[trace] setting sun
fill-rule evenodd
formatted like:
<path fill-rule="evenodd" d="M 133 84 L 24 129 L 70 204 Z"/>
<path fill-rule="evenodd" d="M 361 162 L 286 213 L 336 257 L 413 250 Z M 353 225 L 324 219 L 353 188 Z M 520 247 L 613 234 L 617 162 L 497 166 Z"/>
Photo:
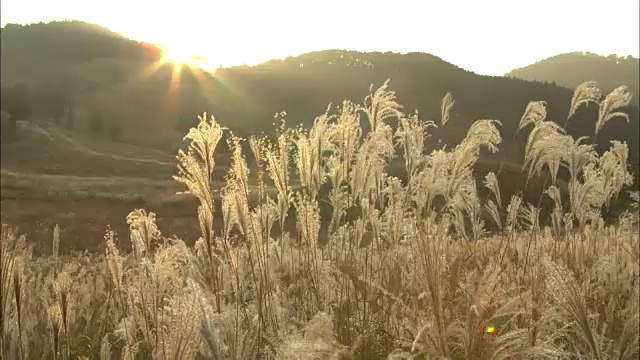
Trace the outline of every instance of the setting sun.
<path fill-rule="evenodd" d="M 162 61 L 175 63 L 179 65 L 195 65 L 195 61 L 196 57 L 189 51 L 181 47 L 173 46 L 168 47 L 164 46 L 162 50 Z"/>
<path fill-rule="evenodd" d="M 193 57 L 189 54 L 185 52 L 176 51 L 168 50 L 170 51 L 165 51 L 163 55 L 163 60 L 166 62 L 173 62 L 179 64 L 184 64 L 191 65 Z"/>
<path fill-rule="evenodd" d="M 196 53 L 180 46 L 162 46 L 162 56 L 160 62 L 164 64 L 170 63 L 174 64 L 179 68 L 186 66 L 193 68 L 199 68 L 206 71 L 210 71 L 215 69 L 208 59 L 200 55 L 196 55 Z"/>

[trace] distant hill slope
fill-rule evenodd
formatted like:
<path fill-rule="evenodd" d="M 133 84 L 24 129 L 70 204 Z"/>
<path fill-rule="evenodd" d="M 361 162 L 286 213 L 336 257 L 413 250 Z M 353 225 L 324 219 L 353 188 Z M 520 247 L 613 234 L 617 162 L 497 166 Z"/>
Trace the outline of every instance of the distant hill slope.
<path fill-rule="evenodd" d="M 582 82 L 592 80 L 597 82 L 603 91 L 608 92 L 622 84 L 627 85 L 634 96 L 636 103 L 640 94 L 640 59 L 631 57 L 603 56 L 586 52 L 573 52 L 558 55 L 545 59 L 528 66 L 511 71 L 506 76 L 527 80 L 553 82 L 559 85 L 573 88 Z"/>
<path fill-rule="evenodd" d="M 19 121 L 18 128 L 20 137 L 18 141 L 3 143 L 0 147 L 1 152 L 0 158 L 3 170 L 23 173 L 105 177 L 117 176 L 126 177 L 144 177 L 152 179 L 169 179 L 174 172 L 175 164 L 173 156 L 141 147 L 104 141 L 93 141 L 84 137 L 49 126 L 42 126 L 24 121 Z"/>
<path fill-rule="evenodd" d="M 433 130 L 427 144 L 431 147 L 446 144 L 450 147 L 460 142 L 470 125 L 477 119 L 488 118 L 502 121 L 503 145 L 499 157 L 515 164 L 522 162 L 525 134 L 515 135 L 518 122 L 529 100 L 546 100 L 549 104 L 549 117 L 564 124 L 572 93 L 570 89 L 547 83 L 500 77 L 481 76 L 464 70 L 435 56 L 423 53 L 366 53 L 343 50 L 317 51 L 281 60 L 273 60 L 254 67 L 235 67 L 220 69 L 213 75 L 197 70 L 182 69 L 178 85 L 172 64 L 159 66 L 160 53 L 157 48 L 130 40 L 95 25 L 71 21 L 26 26 L 8 25 L 2 29 L 3 87 L 25 81 L 33 92 L 35 109 L 31 121 L 39 121 L 52 113 L 47 103 L 51 93 L 62 93 L 73 108 L 75 131 L 90 131 L 97 112 L 104 124 L 103 136 L 120 135 L 120 140 L 139 145 L 160 147 L 173 152 L 187 129 L 196 122 L 196 115 L 206 111 L 214 115 L 224 125 L 244 136 L 273 130 L 273 114 L 285 110 L 289 125 L 311 125 L 315 117 L 324 112 L 329 103 L 340 104 L 346 99 L 361 103 L 372 83 L 377 87 L 390 77 L 392 89 L 407 112 L 418 109 L 422 119 L 438 120 L 440 111 L 440 100 L 450 90 L 456 100 L 450 122 L 442 129 Z M 630 142 L 631 162 L 638 162 L 638 106 L 626 109 L 630 114 L 630 124 L 615 120 L 608 124 L 598 136 L 598 143 L 604 148 L 612 138 Z M 593 107 L 582 111 L 570 122 L 569 131 L 576 136 L 592 136 L 596 116 Z M 120 130 L 110 132 L 110 125 Z"/>
<path fill-rule="evenodd" d="M 517 163 L 522 161 L 527 130 L 514 137 L 521 116 L 529 101 L 544 100 L 549 104 L 548 117 L 564 126 L 573 90 L 548 83 L 501 77 L 482 76 L 466 71 L 435 56 L 422 53 L 399 54 L 393 53 L 366 53 L 338 50 L 326 50 L 273 61 L 253 67 L 238 67 L 220 70 L 215 77 L 230 89 L 236 88 L 235 97 L 226 98 L 232 91 L 216 96 L 220 104 L 235 104 L 226 108 L 214 108 L 214 113 L 226 122 L 234 118 L 249 119 L 256 118 L 254 129 L 271 126 L 269 122 L 258 122 L 257 117 L 285 110 L 294 124 L 304 120 L 308 126 L 314 116 L 323 112 L 329 102 L 339 104 L 345 99 L 361 102 L 371 84 L 380 85 L 389 77 L 392 89 L 407 112 L 418 109 L 422 119 L 439 120 L 440 102 L 446 91 L 452 91 L 455 101 L 451 122 L 441 129 L 431 129 L 427 146 L 434 146 L 439 142 L 452 146 L 459 143 L 472 123 L 478 119 L 488 118 L 502 120 L 503 150 L 502 155 Z M 598 143 L 601 149 L 608 147 L 610 140 L 619 139 L 629 142 L 632 161 L 637 162 L 638 132 L 638 106 L 631 106 L 626 110 L 630 115 L 631 123 L 615 120 L 607 124 L 608 128 L 598 135 Z M 569 123 L 568 131 L 576 136 L 592 136 L 597 113 L 593 106 L 581 110 Z M 245 112 L 236 118 L 238 109 Z"/>
<path fill-rule="evenodd" d="M 102 26 L 78 21 L 61 21 L 55 22 L 26 25 L 8 24 L 1 29 L 3 53 L 2 66 L 2 83 L 29 82 L 38 82 L 61 71 L 65 72 L 77 67 L 82 67 L 95 61 L 109 62 L 109 60 L 129 61 L 129 66 L 133 65 L 132 61 L 140 63 L 151 60 L 153 55 L 143 50 L 139 43 L 131 40 Z"/>
<path fill-rule="evenodd" d="M 134 41 L 100 26 L 79 21 L 59 21 L 26 25 L 8 24 L 0 30 L 2 46 L 2 89 L 21 83 L 28 85 L 34 106 L 32 118 L 40 120 L 55 116 L 62 117 L 61 102 L 73 109 L 73 129 L 86 132 L 90 131 L 92 117 L 98 112 L 103 120 L 103 135 L 107 137 L 112 127 L 118 127 L 121 140 L 138 144 L 160 146 L 163 142 L 179 140 L 182 129 L 178 131 L 174 126 L 181 110 L 169 98 L 189 97 L 190 73 L 183 70 L 181 93 L 169 93 L 173 70 L 170 65 L 159 66 L 161 51 L 157 46 Z M 197 106 L 199 112 L 205 111 L 205 106 Z M 195 113 L 189 113 L 190 118 L 195 118 Z"/>

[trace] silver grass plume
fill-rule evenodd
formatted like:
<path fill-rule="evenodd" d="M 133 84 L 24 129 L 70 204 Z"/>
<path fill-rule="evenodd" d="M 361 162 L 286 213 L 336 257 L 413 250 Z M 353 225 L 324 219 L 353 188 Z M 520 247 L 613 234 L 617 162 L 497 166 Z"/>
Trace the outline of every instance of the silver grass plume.
<path fill-rule="evenodd" d="M 629 118 L 628 114 L 616 110 L 626 106 L 631 102 L 632 96 L 628 90 L 627 86 L 623 85 L 615 89 L 610 93 L 600 102 L 599 115 L 595 128 L 595 133 L 596 135 L 607 122 L 616 117 L 622 117 L 629 123 Z"/>
<path fill-rule="evenodd" d="M 213 117 L 206 119 L 206 112 L 203 116 L 199 116 L 199 123 L 196 128 L 191 128 L 189 132 L 184 138 L 184 140 L 191 140 L 187 152 L 180 149 L 177 156 L 178 164 L 178 175 L 173 177 L 173 179 L 187 186 L 188 191 L 184 192 L 193 195 L 199 199 L 202 205 L 210 210 L 213 208 L 213 200 L 211 191 L 210 178 L 213 172 L 215 162 L 213 154 L 218 143 L 223 135 L 223 128 L 217 123 Z"/>
<path fill-rule="evenodd" d="M 365 99 L 364 103 L 365 107 L 363 110 L 367 114 L 371 129 L 372 132 L 375 132 L 379 124 L 383 123 L 386 119 L 400 116 L 402 107 L 396 100 L 395 92 L 387 90 L 389 86 L 389 79 L 373 93 L 373 84 L 370 88 L 370 94 Z"/>
<path fill-rule="evenodd" d="M 441 102 L 441 126 L 443 126 L 447 123 L 450 118 L 450 113 L 453 106 L 455 102 L 451 93 L 447 92 L 443 98 Z"/>
<path fill-rule="evenodd" d="M 491 153 L 495 153 L 499 150 L 497 146 L 501 143 L 502 139 L 499 131 L 496 125 L 501 125 L 501 121 L 484 119 L 478 120 L 472 124 L 461 144 L 456 147 L 454 156 L 455 158 L 448 188 L 448 197 L 453 198 L 456 192 L 460 189 L 467 178 L 471 177 L 471 171 L 479 156 L 481 147 L 486 147 Z"/>
<path fill-rule="evenodd" d="M 129 226 L 130 233 L 130 237 L 133 247 L 134 253 L 137 259 L 141 260 L 145 253 L 151 251 L 152 242 L 159 239 L 161 234 L 156 224 L 156 214 L 152 212 L 147 213 L 145 209 L 136 209 L 127 215 L 126 221 Z"/>
<path fill-rule="evenodd" d="M 567 159 L 569 146 L 573 141 L 571 137 L 565 134 L 561 127 L 551 121 L 544 121 L 536 126 L 529 135 L 525 148 L 525 156 L 524 167 L 529 167 L 528 180 L 535 174 L 540 174 L 544 166 L 547 166 L 551 174 L 552 181 L 555 182 L 558 171 L 561 163 Z"/>
<path fill-rule="evenodd" d="M 529 102 L 521 119 L 519 124 L 518 131 L 519 131 L 526 127 L 530 124 L 534 124 L 534 127 L 546 120 L 547 114 L 547 103 L 544 101 L 532 101 Z"/>
<path fill-rule="evenodd" d="M 484 182 L 484 186 L 491 191 L 495 198 L 495 202 L 493 199 L 489 199 L 486 205 L 486 207 L 492 219 L 498 226 L 501 231 L 503 227 L 501 218 L 502 200 L 497 177 L 492 171 L 485 176 Z"/>
<path fill-rule="evenodd" d="M 601 96 L 600 90 L 599 90 L 595 81 L 588 81 L 578 85 L 575 89 L 573 95 L 569 112 L 567 117 L 567 121 L 574 115 L 579 107 L 584 104 L 588 104 L 589 102 L 593 102 L 598 103 Z"/>

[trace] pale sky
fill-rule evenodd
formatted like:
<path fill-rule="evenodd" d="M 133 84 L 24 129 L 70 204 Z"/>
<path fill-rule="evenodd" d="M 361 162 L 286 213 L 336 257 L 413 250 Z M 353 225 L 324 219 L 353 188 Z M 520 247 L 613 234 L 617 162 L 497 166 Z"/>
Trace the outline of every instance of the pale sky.
<path fill-rule="evenodd" d="M 138 41 L 156 42 L 178 51 L 203 56 L 212 64 L 225 66 L 256 63 L 317 50 L 344 49 L 363 51 L 428 52 L 463 68 L 480 74 L 499 75 L 556 54 L 575 51 L 588 51 L 605 55 L 613 54 L 640 57 L 640 0 L 535 0 L 453 0 L 443 1 L 415 0 L 369 1 L 329 0 L 304 1 L 300 0 L 182 0 L 178 1 L 160 0 L 2 0 L 0 16 L 2 24 L 74 19 L 98 23 Z"/>

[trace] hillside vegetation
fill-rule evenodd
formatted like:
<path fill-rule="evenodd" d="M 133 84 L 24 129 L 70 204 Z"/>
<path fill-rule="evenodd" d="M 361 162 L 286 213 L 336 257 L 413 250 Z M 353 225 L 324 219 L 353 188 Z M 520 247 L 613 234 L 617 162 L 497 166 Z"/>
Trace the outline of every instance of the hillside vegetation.
<path fill-rule="evenodd" d="M 198 204 L 199 237 L 192 248 L 179 238 L 165 236 L 158 230 L 156 213 L 136 208 L 126 217 L 129 233 L 117 234 L 107 227 L 101 253 L 64 253 L 60 227 L 54 227 L 51 250 L 47 256 L 33 257 L 31 243 L 11 229 L 3 226 L 0 245 L 0 354 L 2 358 L 191 359 L 608 359 L 637 359 L 640 355 L 640 236 L 638 232 L 638 192 L 633 192 L 634 203 L 611 223 L 602 216 L 611 203 L 633 183 L 627 142 L 615 141 L 602 149 L 588 139 L 572 137 L 549 118 L 550 102 L 530 101 L 514 125 L 526 140 L 525 177 L 543 176 L 549 180 L 539 196 L 551 201 L 552 212 L 544 214 L 539 203 L 503 193 L 497 175 L 490 171 L 479 181 L 474 174 L 481 152 L 502 152 L 504 140 L 514 136 L 501 122 L 491 118 L 475 119 L 454 146 L 430 151 L 424 141 L 432 132 L 458 126 L 452 112 L 459 99 L 446 95 L 439 105 L 435 122 L 404 110 L 387 84 L 371 91 L 362 102 L 345 101 L 314 118 L 311 129 L 276 128 L 274 138 L 253 136 L 245 140 L 228 132 L 212 117 L 204 117 L 187 134 L 188 148 L 178 152 L 175 180 Z M 574 124 L 585 105 L 597 109 L 591 134 L 598 135 L 614 125 L 629 97 L 623 86 L 603 97 L 592 82 L 578 86 L 562 119 Z M 211 178 L 216 166 L 213 155 L 225 139 L 232 162 L 223 185 Z M 406 176 L 393 176 L 387 169 L 395 158 Z M 256 188 L 248 185 L 251 172 L 258 179 Z M 556 175 L 567 173 L 564 186 Z M 285 226 L 293 217 L 295 227 Z"/>
<path fill-rule="evenodd" d="M 440 102 L 445 93 L 451 91 L 456 99 L 450 128 L 435 131 L 426 146 L 432 149 L 443 144 L 453 146 L 461 140 L 475 118 L 492 118 L 501 120 L 506 132 L 515 133 L 521 109 L 532 99 L 546 101 L 550 104 L 548 117 L 563 124 L 571 98 L 571 90 L 547 83 L 478 75 L 468 72 L 429 54 L 364 53 L 340 50 L 320 51 L 268 62 L 254 67 L 236 67 L 219 69 L 214 76 L 202 71 L 182 68 L 179 85 L 172 86 L 173 66 L 169 64 L 159 65 L 161 55 L 156 47 L 135 42 L 96 26 L 79 22 L 55 22 L 28 26 L 8 25 L 2 29 L 3 57 L 3 86 L 8 87 L 21 83 L 27 84 L 35 104 L 33 114 L 28 117 L 36 121 L 49 117 L 68 119 L 58 121 L 61 125 L 121 141 L 175 151 L 185 130 L 194 125 L 193 119 L 204 110 L 220 119 L 223 124 L 243 136 L 272 131 L 273 115 L 286 109 L 289 126 L 295 126 L 300 123 L 309 128 L 314 115 L 323 111 L 329 103 L 339 104 L 345 99 L 355 101 L 367 94 L 363 90 L 373 83 L 381 83 L 391 77 L 407 110 L 419 110 L 422 117 L 429 120 L 436 117 Z M 613 139 L 624 139 L 630 144 L 632 163 L 638 163 L 638 107 L 624 108 L 629 115 L 631 128 L 618 120 L 598 135 L 597 142 L 604 147 Z M 574 136 L 590 135 L 586 129 L 594 126 L 594 108 L 587 108 L 576 114 L 577 119 L 567 130 Z M 524 152 L 524 137 L 508 137 L 504 142 L 509 161 L 519 164 Z"/>
<path fill-rule="evenodd" d="M 553 56 L 524 67 L 512 70 L 505 76 L 534 81 L 552 82 L 572 89 L 584 81 L 597 81 L 603 91 L 608 92 L 622 84 L 626 84 L 634 95 L 634 101 L 637 105 L 640 92 L 640 59 L 632 57 L 604 56 L 586 52 L 573 52 Z"/>

